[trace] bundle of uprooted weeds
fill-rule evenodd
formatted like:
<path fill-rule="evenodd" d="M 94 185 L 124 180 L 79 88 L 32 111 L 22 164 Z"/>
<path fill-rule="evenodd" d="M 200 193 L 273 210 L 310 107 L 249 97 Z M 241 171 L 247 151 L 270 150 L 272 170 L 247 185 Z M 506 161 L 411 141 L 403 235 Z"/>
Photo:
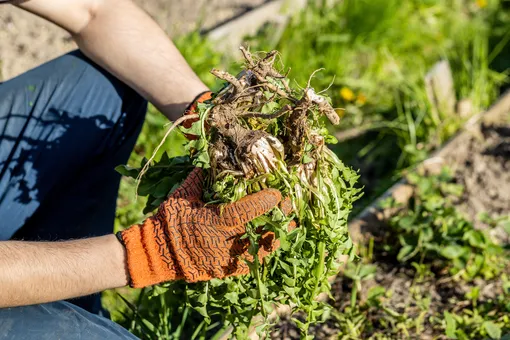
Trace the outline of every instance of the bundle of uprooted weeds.
<path fill-rule="evenodd" d="M 277 189 L 292 199 L 293 213 L 286 217 L 277 209 L 249 223 L 246 234 L 251 243 L 250 253 L 257 254 L 260 227 L 273 231 L 280 242 L 280 248 L 261 263 L 254 255 L 255 262 L 249 264 L 251 275 L 193 284 L 178 282 L 168 283 L 155 289 L 156 294 L 184 294 L 172 304 L 158 307 L 168 309 L 182 308 L 183 303 L 201 313 L 205 325 L 218 316 L 224 325 L 233 325 L 236 338 L 245 338 L 254 317 L 258 317 L 257 331 L 262 331 L 269 324 L 267 316 L 279 304 L 291 305 L 293 312 L 300 311 L 302 316 L 295 322 L 306 337 L 309 325 L 320 321 L 329 305 L 317 300 L 317 295 L 330 292 L 329 277 L 337 273 L 339 256 L 350 251 L 351 245 L 347 230 L 347 218 L 353 202 L 359 195 L 359 190 L 354 187 L 358 177 L 356 173 L 344 165 L 325 144 L 336 142 L 325 127 L 324 115 L 334 124 L 339 124 L 339 117 L 326 98 L 315 92 L 308 83 L 304 89 L 292 90 L 285 76 L 274 68 L 278 55 L 276 50 L 257 58 L 241 47 L 245 60 L 245 69 L 236 77 L 226 72 L 215 70 L 210 71 L 217 77 L 227 82 L 226 86 L 209 100 L 198 105 L 198 121 L 189 129 L 181 129 L 184 133 L 196 135 L 198 139 L 187 143 L 187 157 L 169 158 L 165 156 L 156 164 L 146 161 L 142 170 L 129 173 L 134 177 L 141 177 L 138 194 L 150 196 L 146 211 L 152 211 L 175 189 L 191 169 L 196 166 L 206 169 L 207 179 L 203 198 L 205 202 L 234 202 L 246 195 L 268 187 Z M 287 228 L 291 220 L 297 221 L 297 228 L 289 232 Z"/>

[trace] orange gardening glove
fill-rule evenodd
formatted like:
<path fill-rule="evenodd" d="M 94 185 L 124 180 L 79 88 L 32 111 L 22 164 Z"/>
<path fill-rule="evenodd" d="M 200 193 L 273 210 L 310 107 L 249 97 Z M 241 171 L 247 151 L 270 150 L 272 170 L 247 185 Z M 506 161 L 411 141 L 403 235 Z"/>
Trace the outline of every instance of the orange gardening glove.
<path fill-rule="evenodd" d="M 184 112 L 184 116 L 198 113 L 197 109 L 197 105 L 198 103 L 202 103 L 212 98 L 212 93 L 211 91 L 207 91 L 198 95 L 195 99 L 190 105 Z M 199 120 L 200 119 L 191 119 L 183 122 L 182 125 L 183 127 L 188 129 L 191 128 L 193 123 Z M 188 140 L 195 140 L 199 138 L 200 137 L 192 134 L 183 133 Z"/>
<path fill-rule="evenodd" d="M 130 285 L 136 288 L 173 280 L 184 279 L 188 282 L 202 281 L 234 275 L 249 274 L 249 269 L 244 260 L 253 261 L 252 257 L 248 252 L 249 240 L 240 238 L 246 233 L 245 224 L 251 220 L 269 211 L 281 201 L 281 193 L 275 189 L 266 189 L 243 198 L 237 202 L 225 205 L 206 205 L 200 200 L 204 176 L 201 168 L 195 168 L 177 190 L 160 207 L 157 213 L 140 224 L 117 234 L 127 250 L 127 262 L 131 280 Z M 262 233 L 258 255 L 260 261 L 280 245 L 272 232 L 266 231 Z"/>

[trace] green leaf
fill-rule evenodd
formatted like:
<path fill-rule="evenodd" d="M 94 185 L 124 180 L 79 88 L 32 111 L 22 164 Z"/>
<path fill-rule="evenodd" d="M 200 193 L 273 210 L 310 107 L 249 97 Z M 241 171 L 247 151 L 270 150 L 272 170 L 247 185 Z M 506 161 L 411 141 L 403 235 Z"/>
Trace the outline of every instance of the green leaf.
<path fill-rule="evenodd" d="M 117 172 L 124 176 L 130 177 L 136 179 L 139 173 L 139 169 L 138 168 L 134 168 L 126 165 L 118 165 L 115 169 Z"/>
<path fill-rule="evenodd" d="M 432 195 L 427 198 L 427 199 L 423 204 L 427 210 L 432 211 L 438 210 L 443 208 L 445 204 L 445 199 L 440 195 Z"/>
<path fill-rule="evenodd" d="M 279 263 L 279 264 L 284 270 L 287 274 L 288 275 L 293 275 L 293 271 L 291 267 L 285 262 L 280 260 Z"/>
<path fill-rule="evenodd" d="M 149 320 L 142 318 L 140 318 L 139 321 L 141 321 L 146 328 L 152 333 L 154 333 L 156 332 L 156 328 Z"/>
<path fill-rule="evenodd" d="M 154 197 L 159 198 L 166 198 L 171 189 L 175 184 L 172 177 L 165 177 L 157 184 L 155 188 L 153 193 L 152 193 Z"/>
<path fill-rule="evenodd" d="M 303 330 L 307 330 L 308 329 L 308 325 L 299 320 L 295 318 L 292 318 L 292 320 L 296 325 L 299 329 Z"/>
<path fill-rule="evenodd" d="M 441 255 L 449 259 L 454 259 L 458 258 L 462 256 L 467 252 L 470 250 L 466 248 L 458 245 L 448 245 L 439 251 Z"/>
<path fill-rule="evenodd" d="M 156 187 L 157 184 L 158 183 L 151 180 L 147 180 L 141 182 L 138 188 L 138 195 L 143 196 L 147 196 L 153 193 Z"/>
<path fill-rule="evenodd" d="M 456 327 L 457 327 L 455 318 L 452 314 L 446 311 L 444 312 L 445 324 L 445 332 L 447 337 L 451 339 L 457 339 L 456 332 Z"/>
<path fill-rule="evenodd" d="M 244 298 L 243 297 L 242 302 L 243 304 L 248 306 L 252 305 L 256 305 L 258 302 L 258 300 L 252 297 L 248 296 Z"/>
<path fill-rule="evenodd" d="M 351 280 L 355 280 L 358 279 L 357 271 L 356 269 L 356 265 L 352 263 L 347 263 L 346 269 L 344 270 L 343 275 L 344 276 L 351 279 Z"/>
<path fill-rule="evenodd" d="M 181 125 L 180 127 L 179 125 L 179 129 L 182 133 L 189 134 L 197 136 L 200 136 L 201 134 L 201 122 L 199 121 L 197 121 L 193 123 L 190 128 L 185 128 Z"/>
<path fill-rule="evenodd" d="M 471 290 L 465 295 L 467 299 L 469 299 L 473 301 L 477 301 L 479 297 L 480 293 L 480 287 L 476 286 L 476 287 L 471 288 Z"/>
<path fill-rule="evenodd" d="M 196 158 L 195 159 L 194 164 L 198 167 L 200 167 L 206 169 L 210 167 L 209 162 L 210 164 L 210 158 L 208 153 L 206 152 L 200 152 L 199 156 Z"/>
<path fill-rule="evenodd" d="M 287 239 L 287 233 L 284 231 L 279 231 L 278 234 L 278 238 L 280 241 L 280 245 L 281 249 L 285 251 L 289 251 L 290 249 L 290 244 Z"/>
<path fill-rule="evenodd" d="M 402 218 L 401 218 L 398 223 L 399 227 L 403 228 L 404 229 L 408 229 L 412 227 L 414 223 L 415 219 L 414 216 L 406 216 Z"/>
<path fill-rule="evenodd" d="M 477 230 L 471 230 L 464 234 L 464 235 L 463 239 L 467 240 L 469 244 L 473 247 L 484 249 L 486 246 L 486 241 L 484 236 L 482 232 Z"/>
<path fill-rule="evenodd" d="M 237 293 L 233 292 L 230 292 L 225 294 L 225 298 L 233 304 L 237 304 L 239 298 Z"/>
<path fill-rule="evenodd" d="M 295 292 L 296 288 L 283 285 L 282 287 L 285 292 L 291 297 L 295 299 L 296 297 Z"/>
<path fill-rule="evenodd" d="M 377 267 L 374 265 L 362 265 L 359 271 L 359 276 L 361 279 L 365 279 L 375 274 L 377 270 Z"/>
<path fill-rule="evenodd" d="M 476 254 L 473 261 L 466 267 L 466 270 L 468 274 L 471 278 L 474 278 L 481 270 L 485 261 L 485 257 L 480 254 Z"/>
<path fill-rule="evenodd" d="M 500 327 L 493 322 L 491 321 L 485 321 L 482 325 L 491 339 L 500 339 L 502 334 L 502 331 Z"/>
<path fill-rule="evenodd" d="M 152 287 L 151 296 L 152 297 L 154 297 L 167 293 L 169 289 L 160 285 L 155 285 Z"/>
<path fill-rule="evenodd" d="M 287 286 L 294 287 L 296 283 L 294 279 L 284 274 L 281 275 L 283 280 Z"/>
<path fill-rule="evenodd" d="M 422 228 L 421 231 L 422 242 L 426 243 L 432 241 L 434 237 L 434 232 L 433 228 L 429 226 L 426 226 Z"/>
<path fill-rule="evenodd" d="M 464 187 L 461 185 L 453 183 L 445 183 L 441 185 L 441 190 L 446 194 L 450 194 L 456 197 L 460 197 L 462 195 L 464 191 Z"/>
<path fill-rule="evenodd" d="M 264 113 L 271 113 L 275 112 L 279 108 L 279 104 L 277 102 L 271 101 L 272 102 L 267 102 L 267 103 L 263 105 L 261 112 Z"/>
<path fill-rule="evenodd" d="M 386 293 L 386 289 L 384 287 L 380 286 L 375 286 L 370 288 L 367 294 L 367 299 L 370 300 L 371 300 L 384 295 Z"/>
<path fill-rule="evenodd" d="M 397 260 L 400 262 L 402 262 L 404 258 L 410 254 L 414 249 L 414 246 L 409 245 L 405 245 L 407 246 L 402 247 L 399 252 L 397 256 Z"/>
<path fill-rule="evenodd" d="M 304 154 L 302 159 L 302 163 L 305 164 L 313 162 L 314 160 L 313 158 L 306 154 Z"/>

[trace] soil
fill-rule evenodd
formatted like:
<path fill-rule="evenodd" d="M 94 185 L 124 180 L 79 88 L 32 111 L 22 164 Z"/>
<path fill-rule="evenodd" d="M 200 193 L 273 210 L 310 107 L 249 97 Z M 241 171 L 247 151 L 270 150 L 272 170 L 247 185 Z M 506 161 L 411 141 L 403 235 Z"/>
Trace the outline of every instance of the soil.
<path fill-rule="evenodd" d="M 76 46 L 68 33 L 56 26 L 44 20 L 11 5 L 0 5 L 0 81 L 9 79 L 58 56 L 76 48 Z M 268 0 L 198 0 L 194 1 L 188 0 L 173 1 L 161 0 L 133 0 L 137 4 L 149 13 L 155 20 L 171 37 L 197 29 L 207 29 L 242 13 L 267 1 Z"/>
<path fill-rule="evenodd" d="M 486 212 L 492 217 L 508 214 L 510 210 L 510 124 L 504 125 L 491 125 L 481 124 L 477 134 L 471 138 L 464 149 L 454 153 L 448 162 L 455 165 L 454 169 L 456 173 L 457 182 L 465 187 L 465 192 L 459 208 L 479 228 L 487 227 L 476 217 L 481 213 Z M 496 228 L 492 235 L 504 243 L 510 243 L 509 235 L 502 230 Z"/>
<path fill-rule="evenodd" d="M 477 228 L 487 229 L 488 225 L 478 221 L 478 215 L 485 211 L 492 217 L 508 215 L 510 211 L 510 123 L 490 124 L 481 123 L 475 130 L 473 134 L 462 143 L 460 148 L 452 149 L 446 162 L 455 172 L 456 182 L 465 186 L 465 191 L 457 206 L 469 220 L 475 222 Z M 404 338 L 419 339 L 447 339 L 443 330 L 434 328 L 430 321 L 430 317 L 441 314 L 446 310 L 457 312 L 467 307 L 464 297 L 475 285 L 480 289 L 480 301 L 486 301 L 495 298 L 503 292 L 502 280 L 498 279 L 486 281 L 477 279 L 470 283 L 455 281 L 448 276 L 438 273 L 433 277 L 427 277 L 421 281 L 417 280 L 414 269 L 403 266 L 386 258 L 384 254 L 375 252 L 373 264 L 378 268 L 373 280 L 363 281 L 360 297 L 363 302 L 366 298 L 368 290 L 376 285 L 384 287 L 391 294 L 385 299 L 384 305 L 399 313 L 405 313 L 408 320 L 423 317 L 425 327 L 418 335 L 412 334 Z M 351 281 L 339 275 L 333 284 L 332 292 L 334 299 L 329 301 L 337 310 L 344 310 L 350 303 Z M 367 338 L 371 335 L 385 336 L 392 339 L 399 339 L 403 336 L 389 333 L 392 327 L 379 325 L 379 321 L 384 315 L 384 311 L 376 309 L 367 314 L 374 326 L 374 330 L 363 333 Z M 280 321 L 271 334 L 271 339 L 299 339 L 299 331 L 289 318 Z M 340 330 L 332 317 L 328 322 L 316 326 L 309 331 L 318 339 L 338 339 Z M 491 233 L 495 241 L 508 245 L 510 241 L 508 234 L 497 228 L 491 228 Z M 421 308 L 416 304 L 420 297 L 430 299 L 429 307 Z M 510 267 L 505 272 L 510 273 Z"/>
<path fill-rule="evenodd" d="M 435 315 L 442 315 L 445 310 L 457 312 L 468 306 L 464 303 L 464 296 L 474 287 L 480 287 L 479 302 L 491 300 L 503 292 L 501 280 L 486 281 L 482 280 L 476 280 L 472 283 L 462 283 L 443 277 L 430 278 L 421 282 L 414 280 L 414 270 L 404 267 L 399 267 L 398 264 L 381 261 L 374 261 L 377 269 L 374 279 L 362 282 L 361 301 L 365 300 L 369 289 L 375 286 L 383 286 L 387 292 L 391 292 L 390 297 L 383 300 L 384 305 L 397 312 L 405 315 L 406 319 L 415 320 L 420 316 L 425 320 L 423 330 L 417 335 L 411 333 L 408 337 L 391 333 L 391 327 L 381 326 L 379 322 L 384 316 L 384 310 L 373 310 L 366 315 L 374 326 L 374 330 L 364 332 L 364 339 L 376 334 L 391 339 L 418 339 L 422 340 L 443 339 L 448 339 L 444 334 L 443 330 L 435 328 L 430 322 L 430 318 Z M 351 281 L 340 277 L 333 283 L 333 295 L 335 299 L 328 302 L 338 310 L 344 310 L 350 303 Z M 280 321 L 271 335 L 271 339 L 296 340 L 300 338 L 298 329 L 288 317 Z M 310 329 L 310 333 L 317 339 L 339 339 L 340 331 L 333 318 Z M 429 307 L 424 309 L 415 302 L 421 297 L 425 299 L 430 298 Z"/>

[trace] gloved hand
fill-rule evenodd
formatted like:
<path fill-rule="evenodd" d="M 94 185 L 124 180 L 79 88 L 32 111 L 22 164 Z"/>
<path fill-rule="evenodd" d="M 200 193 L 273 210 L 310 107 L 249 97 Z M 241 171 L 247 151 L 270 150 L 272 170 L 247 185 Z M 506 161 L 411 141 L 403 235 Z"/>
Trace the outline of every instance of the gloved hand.
<path fill-rule="evenodd" d="M 207 100 L 211 99 L 212 95 L 212 91 L 207 91 L 198 95 L 195 99 L 190 105 L 184 112 L 184 116 L 198 113 L 197 108 L 197 104 L 205 102 Z M 182 124 L 183 127 L 188 129 L 191 128 L 192 124 L 197 121 L 199 120 L 197 119 L 191 119 L 184 121 Z M 199 138 L 200 137 L 192 134 L 183 133 L 188 140 L 195 140 Z"/>
<path fill-rule="evenodd" d="M 234 275 L 249 274 L 249 269 L 244 259 L 252 261 L 252 256 L 248 253 L 249 239 L 239 239 L 246 233 L 245 224 L 251 220 L 269 211 L 281 201 L 281 193 L 275 189 L 266 189 L 243 198 L 237 202 L 225 205 L 205 205 L 201 200 L 204 175 L 201 168 L 195 168 L 177 190 L 160 207 L 157 213 L 140 224 L 117 234 L 119 238 L 126 248 L 129 273 L 131 278 L 131 286 L 137 288 L 173 280 L 184 279 L 188 282 L 202 281 Z M 258 255 L 260 260 L 280 246 L 271 231 L 262 233 Z M 281 208 L 288 214 L 289 203 Z"/>

